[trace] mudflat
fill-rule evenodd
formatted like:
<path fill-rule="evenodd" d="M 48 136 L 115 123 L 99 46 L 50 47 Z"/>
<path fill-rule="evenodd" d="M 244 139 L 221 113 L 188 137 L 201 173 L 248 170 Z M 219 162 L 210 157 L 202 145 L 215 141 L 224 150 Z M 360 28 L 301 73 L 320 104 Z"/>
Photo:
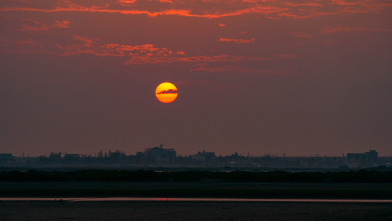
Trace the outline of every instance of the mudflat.
<path fill-rule="evenodd" d="M 73 202 L 69 201 L 65 202 L 43 201 L 0 201 L 0 216 L 2 221 L 11 220 L 146 220 L 157 220 L 162 221 L 169 220 L 173 221 L 178 220 L 268 220 L 392 220 L 392 203 L 331 203 L 283 202 L 169 202 Z"/>

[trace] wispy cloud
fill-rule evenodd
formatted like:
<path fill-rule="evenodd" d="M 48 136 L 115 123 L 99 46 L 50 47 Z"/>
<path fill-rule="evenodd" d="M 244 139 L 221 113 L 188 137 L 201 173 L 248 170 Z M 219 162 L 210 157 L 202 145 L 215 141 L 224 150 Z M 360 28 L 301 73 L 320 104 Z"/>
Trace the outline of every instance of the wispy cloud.
<path fill-rule="evenodd" d="M 299 38 L 308 39 L 313 38 L 313 35 L 308 33 L 302 32 L 293 32 L 291 33 L 294 37 Z"/>
<path fill-rule="evenodd" d="M 189 86 L 192 85 L 202 87 L 207 86 L 207 85 L 212 83 L 215 81 L 211 80 L 180 80 L 178 81 L 174 81 L 175 85 Z"/>
<path fill-rule="evenodd" d="M 164 90 L 157 93 L 158 94 L 178 94 L 178 90 L 172 89 L 168 89 L 170 90 Z"/>
<path fill-rule="evenodd" d="M 213 72 L 254 72 L 254 70 L 244 67 L 233 65 L 214 66 L 214 67 L 207 66 L 206 64 L 201 64 L 191 69 L 190 71 L 194 71 Z"/>
<path fill-rule="evenodd" d="M 336 26 L 334 27 L 326 27 L 321 29 L 321 33 L 324 34 L 329 34 L 339 32 L 392 32 L 392 28 L 380 28 L 364 27 L 360 27 L 342 26 Z"/>
<path fill-rule="evenodd" d="M 47 31 L 49 30 L 49 26 L 48 26 L 37 21 L 32 21 L 28 24 L 22 24 L 22 28 L 21 26 L 20 30 L 25 31 L 37 32 L 40 31 Z"/>
<path fill-rule="evenodd" d="M 299 2 L 294 0 L 286 1 L 263 0 L 257 1 L 214 1 L 198 0 L 194 1 L 166 0 L 147 1 L 125 0 L 109 0 L 99 6 L 86 1 L 82 3 L 77 4 L 72 1 L 62 0 L 56 1 L 54 4 L 52 0 L 43 0 L 41 4 L 23 3 L 19 2 L 16 4 L 11 1 L 0 8 L 0 11 L 27 11 L 41 13 L 70 12 L 93 13 L 114 13 L 128 15 L 146 15 L 151 17 L 164 16 L 183 16 L 190 17 L 207 18 L 211 19 L 249 14 L 257 14 L 272 19 L 288 18 L 297 19 L 303 19 L 312 17 L 346 13 L 373 13 L 381 11 L 392 6 L 392 2 L 388 0 L 355 0 L 351 1 L 343 0 L 333 0 L 329 1 L 311 0 L 304 2 Z M 47 5 L 42 3 L 47 1 Z"/>
<path fill-rule="evenodd" d="M 45 45 L 44 42 L 34 42 L 34 47 L 30 47 L 24 48 L 22 44 L 12 40 L 8 40 L 7 43 L 1 46 L 2 51 L 18 53 L 34 53 L 51 54 L 61 56 L 70 56 L 80 54 L 88 54 L 98 56 L 127 57 L 127 60 L 123 63 L 126 65 L 162 64 L 166 63 L 176 63 L 180 64 L 187 63 L 222 63 L 229 62 L 252 61 L 263 61 L 270 60 L 270 58 L 250 56 L 238 56 L 223 54 L 215 55 L 193 56 L 187 56 L 185 52 L 172 50 L 162 47 L 158 47 L 152 44 L 133 45 L 119 44 L 103 44 L 98 42 L 101 42 L 84 36 L 74 35 L 69 35 L 68 44 L 55 44 L 55 47 Z"/>
<path fill-rule="evenodd" d="M 254 38 L 250 39 L 240 39 L 224 38 L 220 38 L 219 41 L 222 42 L 230 42 L 234 43 L 239 44 L 254 43 L 255 41 L 255 39 Z"/>
<path fill-rule="evenodd" d="M 27 23 L 22 24 L 21 28 L 19 30 L 25 31 L 36 32 L 44 31 L 48 31 L 53 28 L 70 28 L 70 22 L 66 20 L 60 21 L 56 20 L 54 24 L 48 25 L 49 24 L 44 24 L 39 21 L 31 19 L 25 19 L 25 22 Z"/>
<path fill-rule="evenodd" d="M 117 0 L 117 4 L 118 3 L 122 5 L 126 5 L 133 4 L 138 0 Z"/>
<path fill-rule="evenodd" d="M 152 56 L 149 54 L 143 55 L 132 56 L 125 64 L 129 65 L 134 64 L 149 64 L 172 63 L 220 63 L 227 62 L 250 61 L 262 61 L 269 60 L 269 58 L 260 57 L 244 56 L 236 56 L 223 54 L 219 55 L 209 56 L 194 56 L 188 57 L 170 56 L 172 57 L 166 56 Z"/>
<path fill-rule="evenodd" d="M 54 25 L 53 26 L 53 27 L 60 28 L 70 28 L 70 22 L 66 20 L 60 21 L 56 20 Z"/>

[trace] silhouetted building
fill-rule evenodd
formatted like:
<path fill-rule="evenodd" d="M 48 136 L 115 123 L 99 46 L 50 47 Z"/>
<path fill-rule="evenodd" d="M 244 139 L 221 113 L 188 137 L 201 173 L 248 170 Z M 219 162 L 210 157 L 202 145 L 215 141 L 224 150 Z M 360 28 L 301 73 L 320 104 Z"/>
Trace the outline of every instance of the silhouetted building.
<path fill-rule="evenodd" d="M 56 153 L 52 152 L 49 154 L 49 158 L 52 159 L 60 159 L 61 157 L 61 152 Z"/>
<path fill-rule="evenodd" d="M 7 159 L 12 159 L 15 157 L 10 153 L 0 153 L 0 160 L 4 160 L 6 159 L 9 160 Z"/>
<path fill-rule="evenodd" d="M 0 156 L 0 163 L 4 163 L 14 160 L 15 158 L 12 154 L 8 153 L 1 153 Z"/>
<path fill-rule="evenodd" d="M 0 154 L 0 167 L 7 168 L 93 168 L 142 168 L 146 167 L 191 168 L 224 168 L 225 170 L 248 169 L 273 170 L 279 169 L 300 170 L 345 169 L 372 168 L 380 166 L 390 167 L 392 164 L 392 157 L 379 157 L 377 151 L 373 150 L 362 153 L 349 153 L 345 156 L 321 157 L 319 155 L 308 157 L 280 157 L 268 154 L 262 157 L 241 156 L 237 151 L 233 154 L 225 156 L 216 156 L 214 152 L 199 151 L 195 154 L 187 156 L 177 156 L 176 151 L 172 148 L 166 149 L 161 145 L 158 147 L 149 148 L 142 152 L 137 152 L 136 155 L 127 155 L 120 151 L 99 152 L 95 158 L 90 155 L 70 154 L 64 154 L 63 157 L 61 152 L 51 152 L 49 156 L 29 157 L 15 157 L 9 153 L 4 153 Z"/>
<path fill-rule="evenodd" d="M 361 160 L 372 161 L 376 161 L 378 158 L 378 152 L 374 150 L 369 150 L 368 152 L 360 153 L 348 153 L 347 155 L 347 159 L 350 160 Z"/>
<path fill-rule="evenodd" d="M 201 153 L 200 150 L 197 154 L 193 155 L 192 154 L 192 159 L 199 161 L 206 162 L 210 161 L 215 160 L 216 156 L 214 152 L 206 152 L 204 149 Z"/>
<path fill-rule="evenodd" d="M 378 159 L 378 152 L 374 150 L 369 150 L 368 152 L 360 153 L 348 153 L 347 156 L 347 165 L 351 168 L 362 168 L 376 166 L 376 164 L 375 164 Z"/>
<path fill-rule="evenodd" d="M 172 148 L 168 149 L 164 149 L 162 144 L 161 143 L 160 147 L 155 147 L 146 149 L 144 152 L 145 159 L 149 162 L 147 163 L 149 163 L 157 165 L 163 165 L 174 164 L 176 159 L 176 151 Z"/>

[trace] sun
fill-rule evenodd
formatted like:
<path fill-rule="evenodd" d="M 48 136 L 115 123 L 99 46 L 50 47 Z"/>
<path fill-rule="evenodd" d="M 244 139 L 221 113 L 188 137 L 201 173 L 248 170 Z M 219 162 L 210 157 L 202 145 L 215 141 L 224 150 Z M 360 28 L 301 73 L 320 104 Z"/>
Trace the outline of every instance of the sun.
<path fill-rule="evenodd" d="M 158 100 L 163 103 L 170 103 L 176 100 L 176 99 L 178 95 L 178 91 L 174 84 L 168 82 L 164 82 L 164 83 L 159 84 L 157 88 L 156 89 L 155 94 Z"/>

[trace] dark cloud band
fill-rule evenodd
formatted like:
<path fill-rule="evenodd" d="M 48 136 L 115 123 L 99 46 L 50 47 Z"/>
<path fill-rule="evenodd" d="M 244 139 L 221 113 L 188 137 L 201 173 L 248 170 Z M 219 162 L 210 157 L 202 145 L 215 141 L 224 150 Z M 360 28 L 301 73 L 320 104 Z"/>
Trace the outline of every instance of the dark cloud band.
<path fill-rule="evenodd" d="M 170 89 L 168 90 L 164 90 L 160 92 L 156 93 L 159 94 L 178 94 L 178 90 Z"/>

